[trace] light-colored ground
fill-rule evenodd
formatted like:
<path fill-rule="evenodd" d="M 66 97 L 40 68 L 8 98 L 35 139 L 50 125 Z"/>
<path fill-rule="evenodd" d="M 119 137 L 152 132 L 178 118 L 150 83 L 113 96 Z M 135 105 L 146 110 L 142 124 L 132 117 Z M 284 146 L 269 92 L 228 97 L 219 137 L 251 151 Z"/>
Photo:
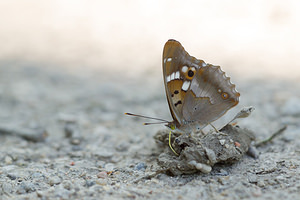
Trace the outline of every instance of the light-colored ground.
<path fill-rule="evenodd" d="M 98 199 L 132 198 L 143 199 L 192 199 L 196 198 L 227 199 L 255 198 L 264 199 L 295 199 L 299 198 L 300 176 L 299 160 L 300 130 L 299 118 L 300 114 L 299 97 L 293 92 L 300 89 L 293 82 L 237 80 L 245 105 L 254 105 L 256 109 L 252 116 L 240 122 L 240 126 L 247 127 L 255 132 L 258 139 L 265 138 L 284 124 L 288 124 L 288 130 L 271 144 L 259 149 L 260 155 L 258 160 L 246 156 L 238 163 L 227 166 L 218 166 L 209 174 L 196 174 L 173 177 L 161 174 L 151 178 L 146 177 L 151 174 L 160 150 L 154 142 L 153 135 L 163 126 L 142 126 L 143 120 L 138 120 L 122 115 L 126 111 L 130 111 L 168 118 L 168 109 L 163 92 L 162 83 L 155 74 L 152 79 L 133 78 L 125 84 L 112 74 L 99 71 L 91 71 L 84 69 L 78 69 L 81 73 L 69 73 L 57 67 L 45 68 L 30 66 L 18 66 L 14 63 L 2 63 L 0 70 L 1 101 L 0 126 L 11 126 L 15 128 L 35 128 L 40 126 L 46 129 L 49 135 L 46 141 L 34 143 L 15 135 L 1 134 L 0 155 L 0 194 L 3 199 L 16 198 L 59 198 L 66 199 L 75 198 Z M 74 129 L 80 132 L 72 138 L 67 138 L 64 133 L 65 121 L 75 121 L 79 125 Z M 112 174 L 106 176 L 106 172 L 113 170 Z M 70 142 L 78 138 L 77 143 Z M 235 112 L 236 108 L 229 115 Z"/>

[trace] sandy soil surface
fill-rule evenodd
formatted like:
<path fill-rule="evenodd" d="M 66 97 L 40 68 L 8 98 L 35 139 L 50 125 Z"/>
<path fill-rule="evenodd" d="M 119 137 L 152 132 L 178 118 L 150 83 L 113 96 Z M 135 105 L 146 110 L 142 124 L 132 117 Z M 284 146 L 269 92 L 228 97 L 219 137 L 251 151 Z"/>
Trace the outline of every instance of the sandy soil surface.
<path fill-rule="evenodd" d="M 240 104 L 224 117 L 214 124 L 219 127 L 231 118 L 242 107 L 251 105 L 257 108 L 250 117 L 239 121 L 239 125 L 252 130 L 258 141 L 266 138 L 284 125 L 288 126 L 287 130 L 272 142 L 257 149 L 260 157 L 256 159 L 246 155 L 239 161 L 231 165 L 218 165 L 208 174 L 196 173 L 188 175 L 172 176 L 162 173 L 156 174 L 157 158 L 162 151 L 155 142 L 153 137 L 159 129 L 163 129 L 163 125 L 143 126 L 144 120 L 125 116 L 123 112 L 132 112 L 169 119 L 169 113 L 160 72 L 144 71 L 137 76 L 129 73 L 80 68 L 63 68 L 55 66 L 41 66 L 9 62 L 0 64 L 0 199 L 122 199 L 293 199 L 298 199 L 300 195 L 300 119 L 300 85 L 298 81 L 278 80 L 243 79 L 233 74 L 232 77 L 242 97 Z"/>

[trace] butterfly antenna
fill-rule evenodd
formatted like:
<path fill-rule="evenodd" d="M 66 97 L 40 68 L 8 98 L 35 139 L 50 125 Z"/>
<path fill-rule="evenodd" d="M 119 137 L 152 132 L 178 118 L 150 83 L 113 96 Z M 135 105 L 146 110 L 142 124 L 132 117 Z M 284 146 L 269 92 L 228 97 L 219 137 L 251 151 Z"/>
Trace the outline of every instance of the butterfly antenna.
<path fill-rule="evenodd" d="M 160 122 L 155 122 L 147 123 L 143 123 L 143 125 L 150 125 L 157 124 L 168 123 L 163 121 L 162 121 Z"/>
<path fill-rule="evenodd" d="M 141 115 L 129 113 L 125 113 L 125 115 L 128 115 L 138 117 L 149 119 L 151 119 L 160 121 L 162 121 L 157 123 L 169 123 L 169 121 L 163 119 L 151 117 Z M 145 125 L 154 124 L 156 123 L 144 123 Z"/>

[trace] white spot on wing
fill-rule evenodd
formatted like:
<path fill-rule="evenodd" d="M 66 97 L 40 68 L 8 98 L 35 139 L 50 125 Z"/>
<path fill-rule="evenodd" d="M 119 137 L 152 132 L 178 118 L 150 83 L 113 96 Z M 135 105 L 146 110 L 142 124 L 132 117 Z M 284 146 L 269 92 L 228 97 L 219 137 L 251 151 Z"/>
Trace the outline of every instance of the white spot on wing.
<path fill-rule="evenodd" d="M 183 84 L 181 89 L 185 91 L 187 91 L 187 89 L 188 89 L 190 85 L 190 81 L 185 81 Z"/>
<path fill-rule="evenodd" d="M 185 73 L 188 71 L 188 67 L 187 66 L 183 66 L 182 68 L 182 72 Z"/>
<path fill-rule="evenodd" d="M 169 76 L 171 76 L 170 80 L 174 80 L 175 78 L 175 72 L 174 72 Z"/>
<path fill-rule="evenodd" d="M 180 72 L 178 70 L 175 75 L 175 79 L 179 79 L 180 77 Z"/>
<path fill-rule="evenodd" d="M 202 64 L 202 67 L 208 66 L 207 65 L 204 61 Z"/>
<path fill-rule="evenodd" d="M 168 77 L 167 75 L 166 81 L 169 82 L 171 81 L 171 75 L 169 75 Z"/>
<path fill-rule="evenodd" d="M 172 60 L 172 58 L 167 58 L 167 62 L 171 62 Z"/>

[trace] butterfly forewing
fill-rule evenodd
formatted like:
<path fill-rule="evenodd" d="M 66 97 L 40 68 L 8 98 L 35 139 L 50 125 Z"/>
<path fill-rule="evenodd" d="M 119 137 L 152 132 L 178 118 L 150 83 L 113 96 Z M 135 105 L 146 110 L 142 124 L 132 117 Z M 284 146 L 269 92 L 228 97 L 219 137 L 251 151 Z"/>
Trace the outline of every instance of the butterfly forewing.
<path fill-rule="evenodd" d="M 182 112 L 182 107 L 188 85 L 185 81 L 186 80 L 185 75 L 182 71 L 182 69 L 187 70 L 182 66 L 190 66 L 191 62 L 190 60 L 191 56 L 186 52 L 180 43 L 174 40 L 168 40 L 164 47 L 163 56 L 163 72 L 165 88 L 168 102 L 172 116 L 175 121 L 179 125 L 183 123 Z"/>
<path fill-rule="evenodd" d="M 163 70 L 166 93 L 171 113 L 174 120 L 180 125 L 184 123 L 182 106 L 185 98 L 186 93 L 190 86 L 191 82 L 197 71 L 202 66 L 206 65 L 203 60 L 199 60 L 191 56 L 187 53 L 179 42 L 175 40 L 169 40 L 165 45 L 163 53 Z"/>

